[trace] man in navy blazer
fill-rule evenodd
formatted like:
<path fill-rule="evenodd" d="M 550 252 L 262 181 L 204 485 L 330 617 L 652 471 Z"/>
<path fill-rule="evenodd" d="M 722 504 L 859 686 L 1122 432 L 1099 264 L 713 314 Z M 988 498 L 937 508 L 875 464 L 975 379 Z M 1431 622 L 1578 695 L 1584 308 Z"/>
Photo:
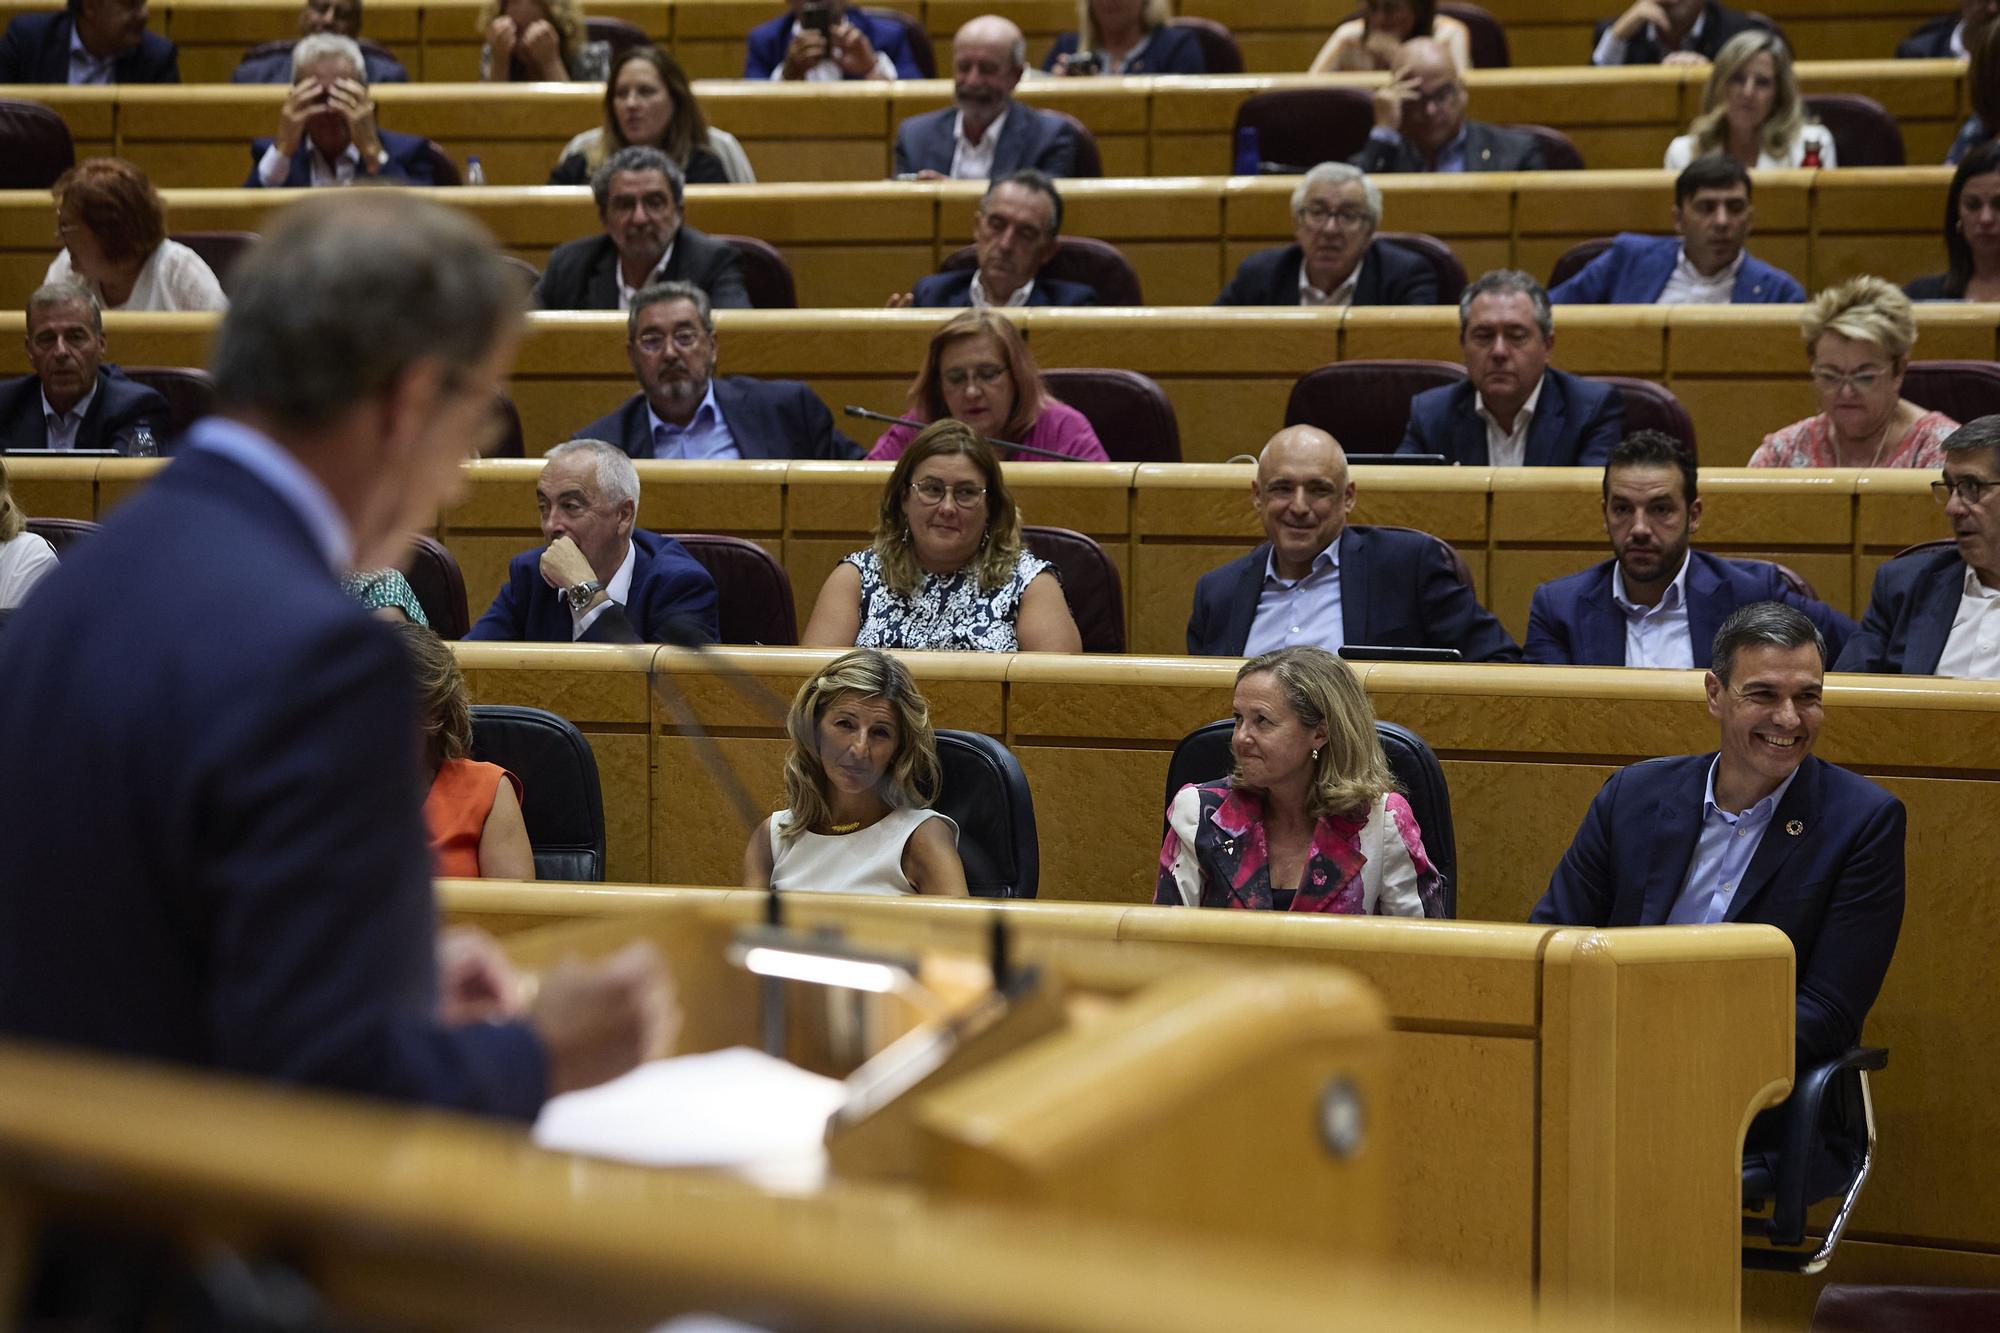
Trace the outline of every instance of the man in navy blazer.
<path fill-rule="evenodd" d="M 987 14 L 967 21 L 954 36 L 952 73 L 956 106 L 909 117 L 898 126 L 894 152 L 894 173 L 926 180 L 1001 178 L 1028 167 L 1057 178 L 1075 173 L 1077 138 L 1069 120 L 1017 101 L 1013 94 L 1025 70 L 1026 41 L 1019 28 L 1006 18 Z"/>
<path fill-rule="evenodd" d="M 535 490 L 546 545 L 517 555 L 509 564 L 508 578 L 485 613 L 466 635 L 466 639 L 538 642 L 712 642 L 719 637 L 717 588 L 711 575 L 677 541 L 634 527 L 640 484 L 630 458 L 612 443 L 579 438 L 551 448 Z"/>
<path fill-rule="evenodd" d="M 911 292 L 890 297 L 889 307 L 928 307 L 1093 306 L 1098 300 L 1096 289 L 1084 284 L 1042 276 L 1040 270 L 1057 251 L 1062 219 L 1062 202 L 1054 184 L 1045 174 L 1028 168 L 991 183 L 975 215 L 975 268 L 944 271 L 919 280 Z"/>
<path fill-rule="evenodd" d="M 1922 25 L 1898 44 L 1894 54 L 1899 58 L 1967 59 L 1968 53 L 1965 38 L 1967 27 L 2000 18 L 2000 0 L 1962 0 L 1961 11 L 1932 20 Z"/>
<path fill-rule="evenodd" d="M 1458 575 L 1450 549 L 1440 539 L 1412 530 L 1348 525 L 1356 494 L 1343 450 L 1329 434 L 1308 425 L 1281 430 L 1262 449 L 1250 497 L 1268 540 L 1250 553 L 1203 575 L 1198 582 L 1186 638 L 1189 655 L 1252 656 L 1287 646 L 1312 645 L 1334 650 L 1346 645 L 1456 649 L 1469 661 L 1518 661 L 1519 647 Z"/>
<path fill-rule="evenodd" d="M 1867 610 L 1858 629 L 1836 660 L 1835 670 L 2000 679 L 2000 599 L 2000 496 L 2000 416 L 1988 415 L 1965 424 L 1945 440 L 1942 478 L 1931 485 L 1943 497 L 1954 540 L 1951 546 L 1919 549 L 1887 562 L 1877 570 Z"/>
<path fill-rule="evenodd" d="M 425 139 L 383 130 L 377 126 L 377 105 L 369 94 L 367 69 L 361 48 L 353 39 L 330 31 L 303 37 L 292 50 L 293 82 L 280 113 L 278 134 L 253 139 L 250 152 L 253 164 L 243 188 L 303 188 L 346 185 L 370 180 L 417 185 L 439 185 Z"/>
<path fill-rule="evenodd" d="M 1823 603 L 1794 591 L 1770 562 L 1725 559 L 1690 549 L 1690 538 L 1699 527 L 1702 509 L 1695 460 L 1678 441 L 1660 431 L 1644 430 L 1630 435 L 1613 450 L 1602 481 L 1602 513 L 1615 558 L 1537 587 L 1532 598 L 1524 655 L 1530 663 L 1708 669 L 1710 647 L 1722 623 L 1740 606 L 1767 601 L 1789 604 L 1809 616 L 1835 658 L 1855 627 L 1850 619 Z"/>
<path fill-rule="evenodd" d="M 1452 56 L 1441 44 L 1427 37 L 1404 42 L 1390 80 L 1373 95 L 1374 124 L 1362 149 L 1349 159 L 1351 164 L 1371 174 L 1431 172 L 1442 173 L 1543 170 L 1545 164 L 1539 142 L 1528 134 L 1467 118 L 1468 90 Z"/>
<path fill-rule="evenodd" d="M 804 384 L 790 380 L 764 381 L 744 376 L 721 377 L 714 374 L 720 346 L 706 294 L 692 284 L 675 282 L 652 285 L 636 295 L 628 319 L 627 354 L 642 389 L 614 412 L 575 431 L 572 438 L 601 440 L 615 445 L 632 458 L 722 459 L 726 458 L 856 460 L 862 449 L 836 428 L 825 404 Z"/>
<path fill-rule="evenodd" d="M 1448 462 L 1470 466 L 1586 466 L 1603 464 L 1624 432 L 1624 404 L 1615 387 L 1572 376 L 1549 365 L 1555 338 L 1549 296 L 1532 276 L 1516 270 L 1494 270 L 1471 283 L 1460 299 L 1461 345 L 1470 377 L 1465 380 L 1421 392 L 1411 400 L 1409 421 L 1398 454 L 1441 454 Z"/>
<path fill-rule="evenodd" d="M 714 308 L 749 308 L 751 304 L 735 248 L 684 223 L 685 178 L 679 166 L 657 148 L 633 144 L 614 153 L 592 173 L 591 186 L 603 233 L 562 244 L 554 250 L 533 293 L 541 309 L 628 310 L 631 297 L 639 290 L 660 282 L 685 281 L 703 288 Z"/>
<path fill-rule="evenodd" d="M 546 1096 L 611 1078 L 654 1051 L 672 1023 L 662 968 L 643 951 L 606 966 L 553 968 L 526 1006 L 495 945 L 475 931 L 439 941 L 419 761 L 421 735 L 409 659 L 394 633 L 340 587 L 347 569 L 389 566 L 459 487 L 465 440 L 479 431 L 511 363 L 518 285 L 476 223 L 402 191 L 331 192 L 286 211 L 242 268 L 212 351 L 220 414 L 196 425 L 175 462 L 67 557 L 7 625 L 0 653 L 0 772 L 0 1034 L 460 1110 L 532 1118 Z"/>
<path fill-rule="evenodd" d="M 147 0 L 70 0 L 64 12 L 20 14 L 0 34 L 0 84 L 136 84 L 180 82 L 176 44 L 146 30 Z"/>
<path fill-rule="evenodd" d="M 301 37 L 327 32 L 355 39 L 360 46 L 362 0 L 305 0 L 300 12 L 299 29 Z M 285 48 L 269 54 L 248 54 L 232 72 L 229 81 L 236 83 L 289 84 L 292 80 L 291 49 Z M 361 45 L 367 84 L 409 81 L 408 71 L 394 57 L 378 47 Z"/>
<path fill-rule="evenodd" d="M 1788 274 L 1750 256 L 1744 247 L 1755 220 L 1750 175 L 1742 165 L 1724 154 L 1708 154 L 1694 160 L 1677 178 L 1672 214 L 1678 236 L 1665 238 L 1622 232 L 1610 248 L 1548 293 L 1553 304 L 1801 303 L 1807 298 L 1802 286 Z"/>
<path fill-rule="evenodd" d="M 1738 34 L 1767 26 L 1745 13 L 1723 6 L 1715 0 L 1636 0 L 1616 19 L 1599 21 L 1595 29 L 1591 64 L 1601 66 L 1712 62 L 1723 45 Z M 1664 26 L 1655 20 L 1662 14 L 1667 19 Z"/>
<path fill-rule="evenodd" d="M 1646 761 L 1617 771 L 1601 788 L 1530 918 L 1539 923 L 1598 927 L 1745 922 L 1775 925 L 1790 938 L 1796 955 L 1796 1050 L 1802 1068 L 1854 1047 L 1889 966 L 1903 914 L 1905 813 L 1901 802 L 1876 784 L 1811 755 L 1821 722 L 1822 649 L 1811 621 L 1793 607 L 1760 602 L 1737 610 L 1718 632 L 1706 684 L 1708 710 L 1720 725 L 1720 752 Z"/>
<path fill-rule="evenodd" d="M 923 77 L 903 25 L 892 18 L 880 17 L 849 7 L 845 0 L 818 0 L 817 8 L 828 11 L 828 29 L 824 34 L 800 22 L 801 12 L 809 8 L 812 0 L 788 0 L 788 12 L 755 27 L 748 36 L 744 78 L 796 80 L 918 79 Z"/>
<path fill-rule="evenodd" d="M 168 446 L 169 404 L 156 390 L 128 379 L 115 366 L 102 362 L 107 349 L 99 305 L 90 290 L 72 279 L 39 287 L 28 299 L 26 349 L 34 374 L 0 383 L 0 449 L 103 450 L 130 452 L 139 427 L 149 428 L 159 449 Z"/>
<path fill-rule="evenodd" d="M 1347 163 L 1317 164 L 1301 178 L 1290 199 L 1296 239 L 1292 246 L 1259 252 L 1246 258 L 1216 301 L 1216 305 L 1356 306 L 1361 305 L 1427 305 L 1439 302 L 1436 272 L 1422 256 L 1374 238 L 1382 212 L 1381 191 L 1361 170 Z"/>

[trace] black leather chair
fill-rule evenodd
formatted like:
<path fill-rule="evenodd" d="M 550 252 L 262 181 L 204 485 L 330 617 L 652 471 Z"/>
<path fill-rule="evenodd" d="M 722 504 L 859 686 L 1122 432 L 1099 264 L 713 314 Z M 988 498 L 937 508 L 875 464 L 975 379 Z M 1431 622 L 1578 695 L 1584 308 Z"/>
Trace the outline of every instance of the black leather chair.
<path fill-rule="evenodd" d="M 566 719 L 542 709 L 513 705 L 474 705 L 472 758 L 501 765 L 521 778 L 524 789 L 523 812 L 539 880 L 601 882 L 604 878 L 605 826 L 598 772 L 593 753 L 579 730 Z"/>
<path fill-rule="evenodd" d="M 1311 87 L 1266 91 L 1249 96 L 1238 108 L 1229 145 L 1230 159 L 1224 170 L 1233 170 L 1236 135 L 1246 127 L 1257 130 L 1261 170 L 1270 173 L 1302 172 L 1323 161 L 1344 161 L 1361 150 L 1373 125 L 1372 99 L 1366 90 L 1342 87 Z"/>
<path fill-rule="evenodd" d="M 1039 884 L 1039 848 L 1031 793 L 1020 763 L 1002 743 L 981 733 L 942 729 L 934 732 L 942 778 L 934 808 L 953 819 L 959 829 L 958 846 L 970 893 L 983 897 L 1035 898 Z"/>
<path fill-rule="evenodd" d="M 1437 13 L 1458 19 L 1468 27 L 1472 63 L 1475 68 L 1503 68 L 1511 65 L 1509 46 L 1504 28 L 1490 12 L 1478 5 L 1447 0 L 1435 6 Z"/>
<path fill-rule="evenodd" d="M 644 30 L 629 21 L 608 17 L 588 17 L 584 20 L 587 42 L 607 42 L 610 49 L 610 62 L 614 64 L 625 51 L 650 44 L 652 40 Z"/>
<path fill-rule="evenodd" d="M 1613 245 L 1613 238 L 1596 238 L 1575 244 L 1559 256 L 1551 270 L 1548 286 L 1551 290 L 1575 275 Z"/>
<path fill-rule="evenodd" d="M 1766 561 L 1777 573 L 1788 589 L 1796 595 L 1818 601 L 1816 592 L 1808 580 L 1790 567 L 1775 561 Z"/>
<path fill-rule="evenodd" d="M 8 98 L 0 100 L 0 190 L 46 190 L 76 163 L 73 143 L 66 124 L 57 112 L 39 103 Z"/>
<path fill-rule="evenodd" d="M 433 180 L 436 186 L 461 186 L 462 178 L 458 167 L 437 141 L 426 139 L 423 146 L 422 157 L 430 166 Z"/>
<path fill-rule="evenodd" d="M 1244 73 L 1244 63 L 1240 47 L 1229 28 L 1218 21 L 1196 17 L 1176 17 L 1168 20 L 1168 26 L 1192 30 L 1203 53 L 1205 73 L 1212 75 Z"/>
<path fill-rule="evenodd" d="M 1448 785 L 1435 754 L 1419 735 L 1400 725 L 1377 718 L 1376 730 L 1384 755 L 1417 820 L 1425 851 L 1440 876 L 1445 918 L 1456 918 L 1456 849 Z M 1183 786 L 1213 782 L 1227 775 L 1234 765 L 1230 745 L 1233 723 L 1225 718 L 1198 728 L 1181 739 L 1170 760 L 1163 811 Z"/>
<path fill-rule="evenodd" d="M 1905 556 L 1956 546 L 1956 539 L 1948 538 L 1931 540 L 1914 544 L 1895 553 L 1890 559 L 1899 559 Z"/>
<path fill-rule="evenodd" d="M 1377 234 L 1376 242 L 1395 245 L 1424 259 L 1432 269 L 1438 286 L 1439 303 L 1456 305 L 1469 280 L 1462 263 L 1448 244 L 1430 234 L 1411 232 L 1383 232 Z"/>
<path fill-rule="evenodd" d="M 1155 381 L 1139 372 L 1109 368 L 1072 368 L 1043 371 L 1044 384 L 1051 395 L 1086 416 L 1111 459 L 1120 462 L 1182 462 L 1182 456 L 1176 416 L 1170 401 Z"/>
<path fill-rule="evenodd" d="M 861 11 L 875 19 L 893 22 L 903 29 L 914 60 L 923 78 L 932 79 L 939 77 L 934 51 L 929 34 L 921 20 L 909 14 L 893 9 L 870 7 L 861 7 Z"/>
<path fill-rule="evenodd" d="M 1024 545 L 1035 555 L 1055 565 L 1067 603 L 1080 632 L 1084 653 L 1123 654 L 1126 642 L 1121 584 L 1116 566 L 1098 543 L 1085 535 L 1065 528 L 1029 525 L 1022 528 Z"/>
<path fill-rule="evenodd" d="M 1076 144 L 1076 150 L 1070 174 L 1071 178 L 1100 178 L 1104 175 L 1100 148 L 1093 133 L 1087 125 L 1073 114 L 1053 108 L 1041 108 L 1059 117 L 1070 125 Z"/>
<path fill-rule="evenodd" d="M 413 538 L 411 549 L 401 566 L 432 631 L 447 641 L 461 639 L 470 627 L 469 608 L 462 572 L 449 550 L 432 537 L 420 534 Z"/>
<path fill-rule="evenodd" d="M 1983 416 L 2000 413 L 2000 367 L 1991 362 L 1970 360 L 1928 360 L 1909 362 L 1902 391 L 1904 397 L 1928 410 L 1942 412 L 1962 424 Z"/>
<path fill-rule="evenodd" d="M 1408 426 L 1410 401 L 1416 394 L 1435 387 L 1454 384 L 1467 376 L 1462 364 L 1436 360 L 1361 360 L 1331 363 L 1308 372 L 1295 382 L 1287 405 L 1285 425 L 1313 424 L 1333 435 L 1349 453 L 1392 453 L 1400 445 Z"/>
<path fill-rule="evenodd" d="M 793 274 L 779 250 L 759 238 L 730 234 L 718 234 L 714 237 L 736 249 L 748 296 L 754 309 L 792 309 L 797 307 L 796 289 Z"/>
<path fill-rule="evenodd" d="M 25 522 L 26 531 L 42 537 L 54 550 L 59 560 L 78 542 L 100 530 L 101 525 L 91 520 L 55 517 L 42 518 L 28 517 Z"/>
<path fill-rule="evenodd" d="M 1850 93 L 1820 93 L 1803 96 L 1806 113 L 1824 125 L 1833 139 L 1839 167 L 1904 166 L 1907 160 L 1904 142 L 1898 122 L 1878 101 L 1865 95 Z"/>
<path fill-rule="evenodd" d="M 1748 1268 L 1813 1275 L 1825 1269 L 1871 1171 L 1877 1133 L 1867 1073 L 1886 1068 L 1887 1050 L 1858 1046 L 1819 1065 L 1800 1071 L 1792 1093 L 1780 1106 L 1758 1116 L 1749 1130 L 1743 1169 L 1744 1234 L 1763 1243 L 1742 1247 L 1743 1264 Z M 1842 1200 L 1822 1240 L 1812 1241 L 1805 1234 L 1809 1206 L 1835 1196 Z"/>
<path fill-rule="evenodd" d="M 1812 1315 L 1809 1333 L 1989 1333 L 2000 1326 L 2000 1290 L 1908 1286 L 1829 1284 L 1822 1288 Z"/>
<path fill-rule="evenodd" d="M 259 233 L 243 231 L 192 231 L 171 234 L 170 238 L 192 249 L 210 268 L 226 295 L 234 295 L 233 277 L 237 264 L 260 239 Z"/>
<path fill-rule="evenodd" d="M 1540 144 L 1546 170 L 1584 170 L 1586 165 L 1580 151 L 1567 135 L 1551 127 L 1534 124 L 1515 124 L 1507 128 L 1529 135 Z"/>
<path fill-rule="evenodd" d="M 1092 238 L 1063 236 L 1059 238 L 1056 252 L 1040 271 L 1040 276 L 1088 284 L 1097 291 L 1100 306 L 1135 306 L 1144 304 L 1139 277 L 1129 262 L 1114 245 Z M 977 263 L 976 248 L 968 246 L 951 253 L 942 264 L 942 271 L 973 269 Z"/>
<path fill-rule="evenodd" d="M 524 294 L 531 296 L 541 277 L 541 271 L 530 262 L 510 254 L 503 253 L 497 256 L 503 265 L 518 275 L 523 285 Z"/>
<path fill-rule="evenodd" d="M 1649 380 L 1617 375 L 1587 376 L 1595 382 L 1613 385 L 1624 401 L 1627 433 L 1645 429 L 1659 430 L 1681 441 L 1691 455 L 1699 459 L 1695 428 L 1684 406 L 1670 390 Z"/>
<path fill-rule="evenodd" d="M 784 569 L 762 546 L 741 538 L 713 534 L 671 533 L 708 572 L 717 584 L 720 642 L 726 644 L 794 645 L 798 642 L 793 591 Z"/>
<path fill-rule="evenodd" d="M 180 367 L 129 366 L 121 368 L 128 378 L 154 389 L 165 397 L 169 406 L 168 428 L 170 435 L 177 437 L 194 421 L 212 411 L 215 398 L 215 387 L 212 375 L 200 368 Z"/>

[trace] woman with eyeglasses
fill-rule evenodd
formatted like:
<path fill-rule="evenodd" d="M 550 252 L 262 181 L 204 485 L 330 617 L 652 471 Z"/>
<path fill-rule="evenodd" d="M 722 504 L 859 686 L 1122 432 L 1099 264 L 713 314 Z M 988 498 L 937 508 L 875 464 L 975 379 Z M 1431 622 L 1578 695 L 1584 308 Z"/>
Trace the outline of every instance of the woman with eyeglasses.
<path fill-rule="evenodd" d="M 963 312 L 942 326 L 929 343 L 926 359 L 908 393 L 905 416 L 927 423 L 948 419 L 963 422 L 995 444 L 1018 444 L 1092 461 L 1110 461 L 1092 426 L 1082 413 L 1050 396 L 1044 385 L 1035 359 L 1012 322 L 986 308 Z M 898 424 L 884 433 L 866 457 L 870 460 L 898 459 L 921 427 Z"/>
<path fill-rule="evenodd" d="M 1081 639 L 1052 565 L 1023 549 L 1021 519 L 990 443 L 969 425 L 950 419 L 927 426 L 902 452 L 885 485 L 871 546 L 846 556 L 824 583 L 801 642 L 806 646 L 958 651 L 1081 652 Z"/>
<path fill-rule="evenodd" d="M 1665 153 L 1664 167 L 1678 173 L 1696 158 L 1711 152 L 1725 153 L 1752 170 L 1837 166 L 1832 134 L 1807 115 L 1788 48 L 1780 35 L 1763 29 L 1753 29 L 1728 40 L 1717 53 L 1704 95 L 1703 111 L 1692 120 L 1687 133 L 1672 139 Z"/>
<path fill-rule="evenodd" d="M 1362 14 L 1338 24 L 1309 67 L 1309 73 L 1391 70 L 1395 65 L 1402 42 L 1428 36 L 1444 46 L 1460 71 L 1472 68 L 1469 29 L 1459 18 L 1435 14 L 1435 0 L 1364 0 Z"/>
<path fill-rule="evenodd" d="M 1807 305 L 1800 321 L 1821 412 L 1767 436 L 1748 462 L 1750 467 L 1900 467 L 1935 468 L 1942 465 L 1942 441 L 1959 426 L 1953 419 L 1902 398 L 1901 389 L 1917 330 L 1910 300 L 1897 288 L 1881 278 L 1862 276 L 1822 292 Z"/>
<path fill-rule="evenodd" d="M 1913 279 L 1902 288 L 1912 301 L 2000 301 L 2000 142 L 1989 142 L 1971 150 L 1959 163 L 1945 202 L 1943 235 L 1948 263 L 1946 272 Z"/>

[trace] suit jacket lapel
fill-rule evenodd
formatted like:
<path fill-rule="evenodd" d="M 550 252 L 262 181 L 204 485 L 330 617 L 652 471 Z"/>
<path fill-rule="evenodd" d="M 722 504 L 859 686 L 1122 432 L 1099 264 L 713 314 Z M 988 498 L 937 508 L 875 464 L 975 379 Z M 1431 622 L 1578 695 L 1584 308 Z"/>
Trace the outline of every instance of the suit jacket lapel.
<path fill-rule="evenodd" d="M 1711 652 L 1715 634 L 1720 627 L 1724 608 L 1723 581 L 1714 562 L 1698 552 L 1690 552 L 1688 571 L 1684 586 L 1688 630 L 1694 668 L 1706 670 L 1711 664 Z"/>
<path fill-rule="evenodd" d="M 1821 761 L 1808 755 L 1769 823 L 1724 916 L 1725 921 L 1739 922 L 1796 851 L 1818 832 L 1817 817 L 1820 807 Z"/>
<path fill-rule="evenodd" d="M 1247 567 L 1232 592 L 1223 643 L 1232 654 L 1241 655 L 1244 650 L 1260 598 L 1264 571 L 1272 549 L 1268 542 L 1253 551 Z"/>
<path fill-rule="evenodd" d="M 1367 569 L 1368 565 L 1367 548 L 1369 544 L 1366 532 L 1351 525 L 1344 528 L 1338 540 L 1338 560 L 1341 585 L 1341 605 L 1344 644 L 1366 645 L 1375 642 L 1369 632 L 1370 626 L 1368 611 L 1371 600 L 1368 596 Z"/>
<path fill-rule="evenodd" d="M 789 442 L 784 435 L 783 427 L 744 381 L 717 376 L 712 382 L 716 405 L 742 459 L 769 459 L 789 456 Z"/>
<path fill-rule="evenodd" d="M 1961 559 L 1954 560 L 1924 580 L 1914 592 L 1916 604 L 1911 612 L 1902 668 L 1906 674 L 1934 674 L 1945 648 L 1963 591 L 1964 565 Z"/>
<path fill-rule="evenodd" d="M 1575 660 L 1584 664 L 1608 663 L 1621 666 L 1625 664 L 1626 635 L 1623 614 L 1612 598 L 1614 560 L 1600 565 L 1581 602 Z"/>
<path fill-rule="evenodd" d="M 1625 280 L 1626 291 L 1615 295 L 1628 296 L 1633 301 L 1643 303 L 1655 303 L 1671 278 L 1679 253 L 1679 244 L 1667 239 L 1664 243 L 1647 246 Z"/>
<path fill-rule="evenodd" d="M 1351 305 L 1381 305 L 1383 279 L 1378 250 L 1379 243 L 1371 243 L 1363 256 Z"/>
<path fill-rule="evenodd" d="M 1025 140 L 1032 129 L 1023 105 L 1016 103 L 1010 111 L 995 148 L 995 155 L 990 177 L 997 180 L 1027 165 L 1022 159 Z"/>
<path fill-rule="evenodd" d="M 1555 466 L 1568 460 L 1554 458 L 1556 442 L 1561 438 L 1567 419 L 1567 396 L 1555 372 L 1551 369 L 1544 372 L 1541 394 L 1530 428 L 1524 455 L 1524 466 Z"/>
<path fill-rule="evenodd" d="M 585 284 L 585 308 L 617 310 L 618 306 L 618 251 L 607 236 L 598 250 Z M 672 271 L 677 265 L 670 265 L 668 273 L 663 275 L 663 280 L 675 277 Z M 680 257 L 681 252 L 678 244 L 675 249 L 676 260 Z"/>
<path fill-rule="evenodd" d="M 1486 425 L 1477 412 L 1477 390 L 1468 380 L 1455 386 L 1452 395 L 1451 427 L 1454 433 L 1452 456 L 1447 460 L 1469 466 L 1485 466 L 1490 464 Z"/>
<path fill-rule="evenodd" d="M 1710 755 L 1691 765 L 1676 786 L 1663 791 L 1655 813 L 1647 875 L 1637 920 L 1621 920 L 1615 904 L 1612 925 L 1656 925 L 1665 923 L 1691 865 L 1699 832 L 1707 775 L 1715 756 Z"/>

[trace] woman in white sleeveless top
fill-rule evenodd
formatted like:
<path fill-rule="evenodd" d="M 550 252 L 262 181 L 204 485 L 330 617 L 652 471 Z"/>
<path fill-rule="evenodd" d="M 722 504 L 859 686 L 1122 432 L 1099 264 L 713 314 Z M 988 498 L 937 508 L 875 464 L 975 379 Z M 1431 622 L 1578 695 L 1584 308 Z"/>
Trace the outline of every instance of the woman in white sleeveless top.
<path fill-rule="evenodd" d="M 967 890 L 953 820 L 927 808 L 939 788 L 940 771 L 927 704 L 903 664 L 875 649 L 858 649 L 835 659 L 800 687 L 786 722 L 792 745 L 783 771 L 787 804 L 754 831 L 745 853 L 744 882 L 751 887 L 871 894 L 923 893 L 965 897 Z"/>

